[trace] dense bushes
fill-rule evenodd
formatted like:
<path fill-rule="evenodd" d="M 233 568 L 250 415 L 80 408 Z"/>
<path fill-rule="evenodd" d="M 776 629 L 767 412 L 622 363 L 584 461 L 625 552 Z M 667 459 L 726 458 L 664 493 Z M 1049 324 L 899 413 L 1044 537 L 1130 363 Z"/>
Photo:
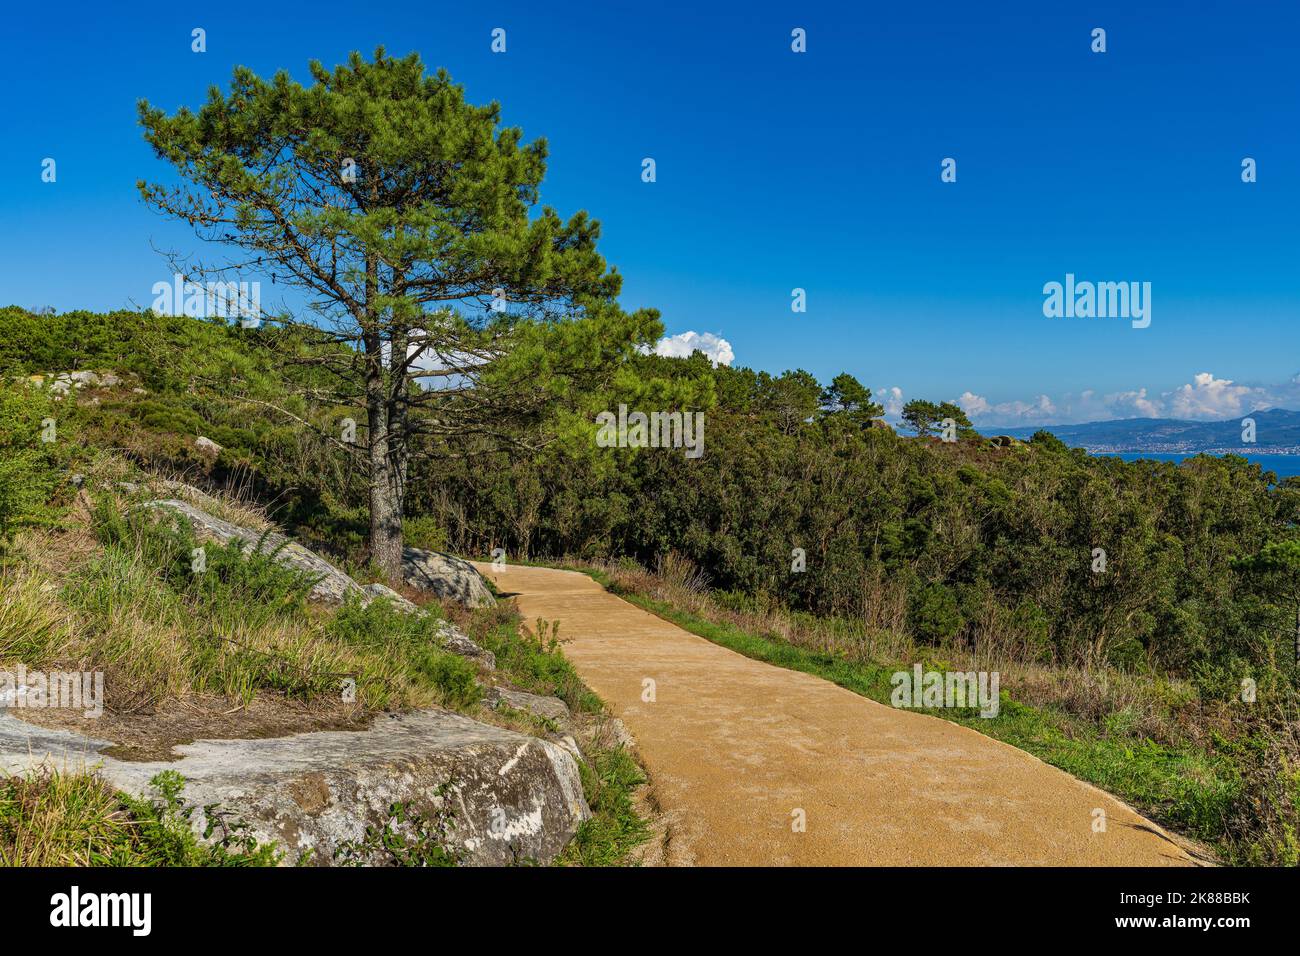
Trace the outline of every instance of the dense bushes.
<path fill-rule="evenodd" d="M 49 516 L 47 504 L 60 480 L 58 468 L 59 447 L 56 441 L 58 423 L 54 418 L 53 404 L 43 392 L 20 385 L 8 386 L 0 381 L 0 549 L 4 545 L 16 525 Z"/>
<path fill-rule="evenodd" d="M 318 528 L 325 536 L 351 529 L 352 521 L 341 519 L 350 500 L 359 496 L 359 474 L 319 434 L 295 420 L 317 414 L 326 433 L 337 433 L 336 420 L 349 412 L 339 409 L 309 410 L 294 388 L 318 384 L 323 373 L 312 361 L 292 362 L 304 347 L 298 334 L 269 326 L 249 329 L 223 322 L 139 312 L 32 314 L 13 306 L 0 309 L 0 394 L 8 387 L 25 399 L 58 407 L 60 436 L 77 431 L 80 449 L 109 448 L 154 471 L 206 471 L 212 484 L 227 484 L 263 501 L 274 501 L 285 524 Z M 52 402 L 52 392 L 22 383 L 21 378 L 76 370 L 113 371 L 124 381 L 76 402 Z M 27 407 L 10 416 L 24 430 L 17 440 L 27 449 L 43 417 Z M 225 449 L 215 462 L 194 451 L 194 441 L 203 434 Z M 25 478 L 12 483 L 36 498 L 42 493 L 35 482 Z M 76 451 L 63 442 L 45 452 L 70 457 Z M 7 451 L 4 422 L 0 421 L 0 450 Z"/>
<path fill-rule="evenodd" d="M 597 448 L 594 441 L 560 441 L 533 452 L 499 452 L 472 436 L 426 442 L 433 459 L 413 463 L 406 505 L 410 542 L 487 558 L 497 546 L 511 555 L 628 556 L 651 568 L 665 555 L 678 554 L 706 573 L 713 586 L 823 615 L 850 616 L 927 641 L 996 652 L 1003 645 L 1044 662 L 1108 664 L 1230 682 L 1288 662 L 1296 604 L 1276 573 L 1246 559 L 1292 537 L 1300 507 L 1300 482 L 1277 482 L 1241 458 L 1203 456 L 1177 465 L 1090 457 L 1042 431 L 1027 445 L 995 447 L 972 435 L 956 444 L 900 436 L 873 425 L 869 400 L 834 400 L 855 383 L 843 376 L 826 389 L 804 371 L 776 375 L 712 366 L 699 354 L 687 360 L 647 355 L 630 360 L 620 374 L 636 380 L 706 380 L 717 404 L 707 411 L 704 456 L 690 460 L 678 449 Z M 139 314 L 32 316 L 12 308 L 0 311 L 0 371 L 12 374 L 80 365 L 134 373 L 148 385 L 148 395 L 108 394 L 99 406 L 62 410 L 80 419 L 86 443 L 119 446 L 150 466 L 211 467 L 213 480 L 239 481 L 253 497 L 275 503 L 275 519 L 308 540 L 364 562 L 365 519 L 360 469 L 326 441 L 260 402 L 308 414 L 294 394 L 316 374 L 311 363 L 283 362 L 299 348 L 290 333 Z M 33 510 L 47 491 L 31 437 L 40 420 L 35 391 L 0 405 L 0 442 L 26 450 L 0 464 L 0 516 Z M 226 447 L 214 466 L 195 460 L 191 439 L 200 430 Z M 327 423 L 347 410 L 315 410 Z M 803 570 L 791 570 L 797 548 L 806 556 Z"/>
<path fill-rule="evenodd" d="M 1294 481 L 1279 484 L 1242 458 L 1202 456 L 1179 465 L 1090 457 L 1043 433 L 1026 445 L 1002 449 L 975 438 L 952 444 L 908 438 L 818 410 L 816 389 L 795 373 L 775 379 L 743 369 L 714 369 L 720 404 L 708 414 L 704 457 L 692 461 L 674 449 L 600 449 L 616 463 L 548 451 L 529 459 L 482 455 L 415 478 L 410 499 L 414 511 L 435 515 L 456 551 L 486 556 L 496 546 L 512 554 L 628 555 L 653 568 L 660 555 L 677 552 L 702 569 L 717 589 L 758 594 L 819 614 L 863 617 L 869 625 L 906 629 L 920 639 L 982 648 L 1011 643 L 1048 662 L 1104 664 L 1189 674 L 1210 661 L 1240 678 L 1267 660 L 1287 660 L 1289 606 L 1233 562 L 1291 534 L 1300 490 Z M 791 571 L 795 548 L 806 552 L 806 571 Z"/>

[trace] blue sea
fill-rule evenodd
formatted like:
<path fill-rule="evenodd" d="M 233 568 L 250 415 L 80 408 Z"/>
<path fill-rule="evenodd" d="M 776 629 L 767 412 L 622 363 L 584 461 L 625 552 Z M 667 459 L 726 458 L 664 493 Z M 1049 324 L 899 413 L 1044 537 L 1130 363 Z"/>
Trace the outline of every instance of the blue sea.
<path fill-rule="evenodd" d="M 1300 455 L 1280 454 L 1256 454 L 1243 456 L 1249 461 L 1260 465 L 1264 470 L 1273 472 L 1280 478 L 1300 475 Z M 1143 459 L 1178 462 L 1193 455 L 1181 453 L 1157 453 L 1129 452 L 1127 453 L 1113 453 L 1113 456 L 1128 461 Z"/>

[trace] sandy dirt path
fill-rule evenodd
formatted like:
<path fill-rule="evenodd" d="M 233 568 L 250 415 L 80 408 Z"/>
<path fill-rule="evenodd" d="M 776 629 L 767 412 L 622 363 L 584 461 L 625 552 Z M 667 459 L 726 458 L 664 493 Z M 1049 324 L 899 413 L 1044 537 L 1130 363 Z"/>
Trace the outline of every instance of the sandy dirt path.
<path fill-rule="evenodd" d="M 941 719 L 882 705 L 813 676 L 758 662 L 707 641 L 611 595 L 588 577 L 575 572 L 512 566 L 499 573 L 482 563 L 479 569 L 514 599 L 530 627 L 539 617 L 558 624 L 564 652 L 590 687 L 603 698 L 632 732 L 669 825 L 671 861 L 699 865 L 1186 865 L 1195 862 L 1165 832 L 1116 799 L 1010 746 Z M 1105 832 L 1094 832 L 1094 810 L 1105 811 Z M 654 680 L 655 700 L 643 702 L 644 680 Z"/>

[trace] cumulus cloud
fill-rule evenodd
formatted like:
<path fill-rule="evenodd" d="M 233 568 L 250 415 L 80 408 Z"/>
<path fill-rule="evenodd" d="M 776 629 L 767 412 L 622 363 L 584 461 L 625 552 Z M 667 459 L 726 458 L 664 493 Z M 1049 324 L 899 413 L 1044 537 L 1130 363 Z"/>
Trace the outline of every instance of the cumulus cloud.
<path fill-rule="evenodd" d="M 1090 390 L 1084 393 L 1077 402 L 1066 399 L 1074 421 L 1121 418 L 1144 418 L 1165 417 L 1164 401 L 1159 395 L 1151 396 L 1145 387 L 1100 395 Z"/>
<path fill-rule="evenodd" d="M 904 401 L 902 388 L 895 386 L 873 390 L 873 399 L 884 408 L 884 417 L 893 420 L 897 420 L 901 418 Z"/>
<path fill-rule="evenodd" d="M 1168 404 L 1172 417 L 1183 418 L 1227 418 L 1258 408 L 1260 402 L 1267 404 L 1264 389 L 1235 384 L 1229 379 L 1216 379 L 1209 371 L 1195 374 L 1193 383 L 1185 384 L 1170 393 Z"/>
<path fill-rule="evenodd" d="M 1276 407 L 1300 408 L 1300 375 L 1279 384 L 1244 384 L 1206 372 L 1193 374 L 1191 381 L 1167 390 L 1150 390 L 1145 387 L 1102 394 L 1092 389 L 1051 397 L 1041 394 L 1031 401 L 1011 401 L 994 403 L 968 390 L 956 401 L 977 425 L 1004 426 L 1075 423 L 1122 418 L 1169 418 L 1193 420 L 1225 420 L 1255 411 Z"/>
<path fill-rule="evenodd" d="M 668 357 L 688 357 L 695 351 L 700 351 L 707 355 L 714 365 L 730 365 L 735 357 L 731 344 L 726 340 L 712 333 L 698 333 L 694 331 L 687 331 L 676 335 L 664 336 L 654 347 L 655 354 Z"/>
<path fill-rule="evenodd" d="M 983 397 L 966 390 L 956 401 L 971 418 L 987 416 L 992 412 L 993 406 Z"/>
<path fill-rule="evenodd" d="M 1038 423 L 1057 414 L 1057 408 L 1051 399 L 1045 394 L 1039 395 L 1033 402 L 1013 401 L 998 403 L 990 403 L 986 398 L 967 391 L 955 401 L 973 422 L 986 420 L 1000 424 Z"/>

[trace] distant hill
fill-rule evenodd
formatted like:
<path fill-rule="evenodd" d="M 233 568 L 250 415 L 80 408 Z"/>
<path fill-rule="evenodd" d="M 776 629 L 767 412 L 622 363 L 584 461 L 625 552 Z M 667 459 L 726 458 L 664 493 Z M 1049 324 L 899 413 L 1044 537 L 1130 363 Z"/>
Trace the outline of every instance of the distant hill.
<path fill-rule="evenodd" d="M 1122 419 L 1069 425 L 1052 425 L 1004 429 L 1002 433 L 1026 439 L 1039 430 L 1048 431 L 1072 447 L 1082 447 L 1090 452 L 1154 452 L 1158 453 L 1237 452 L 1300 453 L 1300 411 L 1273 409 L 1251 413 L 1229 420 L 1212 422 L 1149 418 Z M 1242 442 L 1242 419 L 1252 417 L 1256 424 L 1256 441 L 1252 445 Z"/>

